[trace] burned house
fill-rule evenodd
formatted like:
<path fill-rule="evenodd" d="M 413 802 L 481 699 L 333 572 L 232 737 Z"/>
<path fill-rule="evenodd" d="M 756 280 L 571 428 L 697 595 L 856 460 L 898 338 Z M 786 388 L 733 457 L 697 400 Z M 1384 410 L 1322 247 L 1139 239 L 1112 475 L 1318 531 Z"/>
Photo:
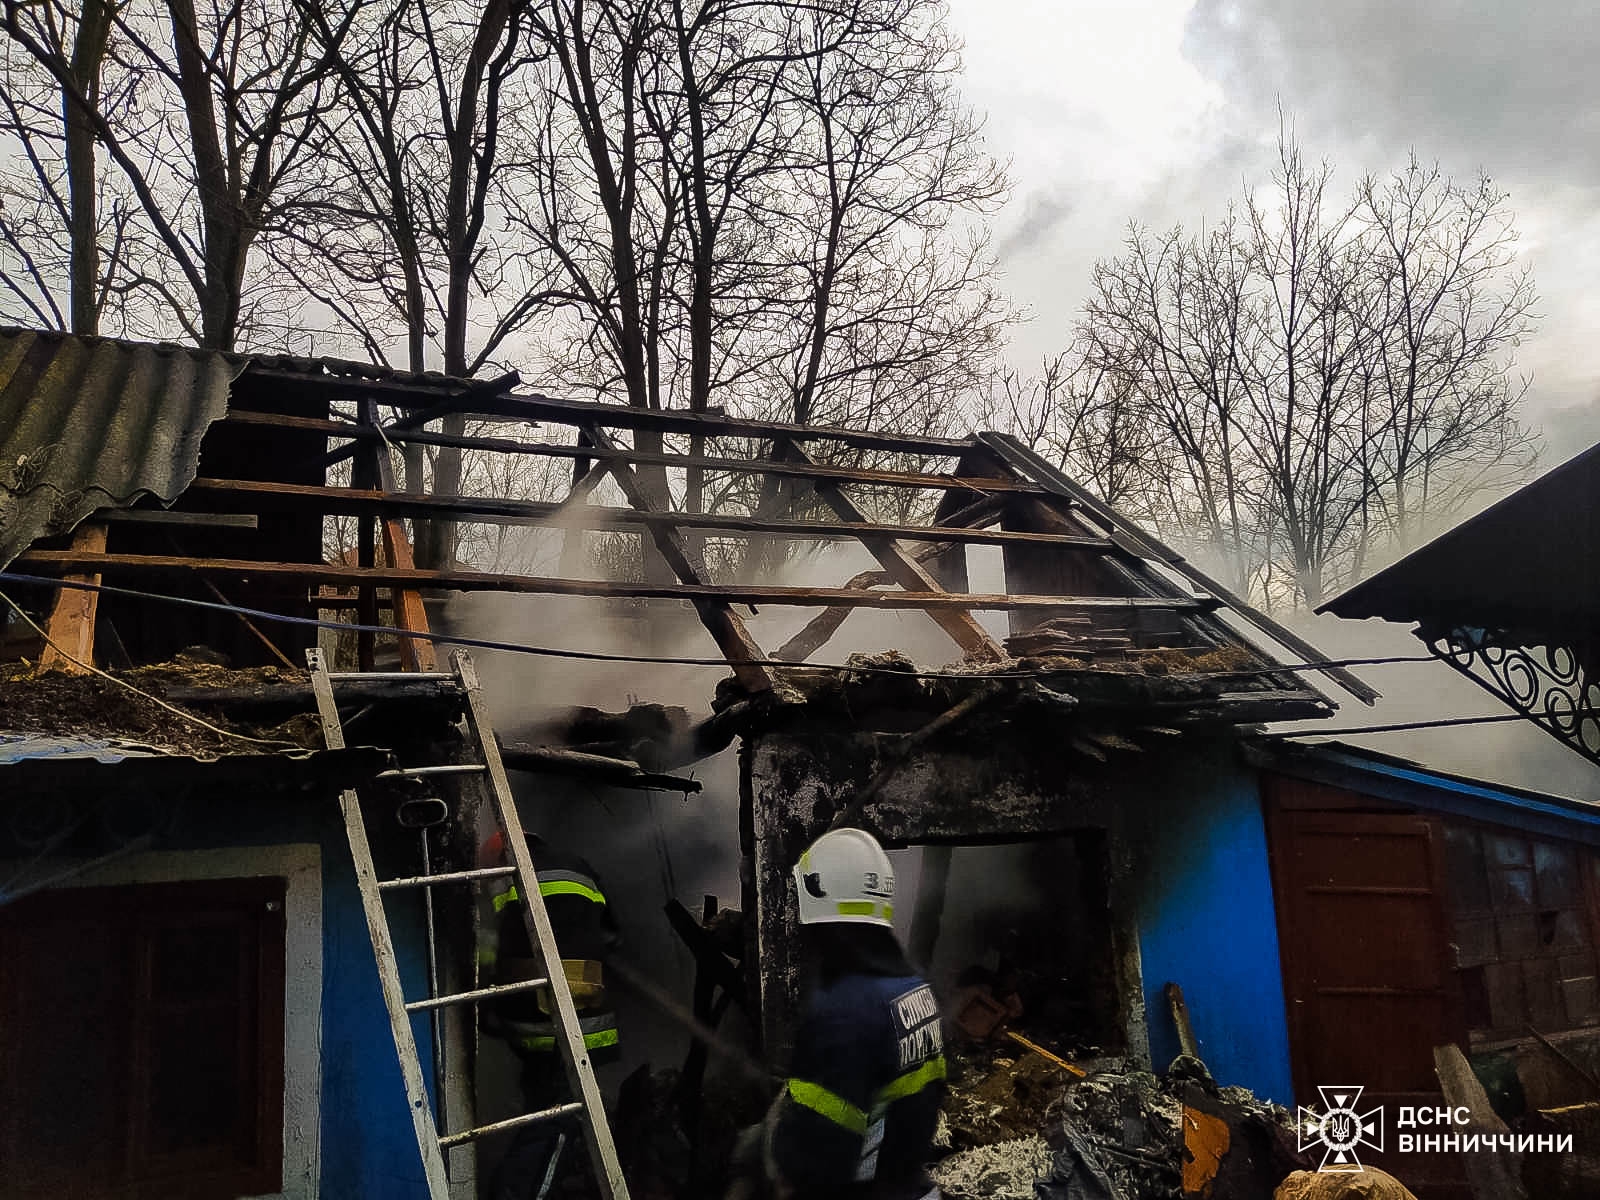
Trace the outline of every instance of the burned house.
<path fill-rule="evenodd" d="M 1334 688 L 1366 701 L 1372 692 L 1011 439 L 848 430 L 564 400 L 528 393 L 512 377 L 480 383 L 323 360 L 221 354 L 16 330 L 0 336 L 0 589 L 10 598 L 0 716 L 0 858 L 6 865 L 0 1017 L 8 1027 L 0 1147 L 25 1196 L 75 1189 L 294 1195 L 426 1194 L 335 797 L 353 785 L 367 803 L 380 875 L 414 875 L 422 849 L 438 864 L 471 866 L 479 833 L 472 787 L 443 788 L 446 819 L 421 831 L 399 826 L 385 772 L 457 753 L 461 698 L 435 669 L 452 640 L 479 653 L 530 827 L 578 847 L 616 880 L 628 944 L 662 991 L 707 1020 L 736 1005 L 763 1054 L 781 1063 L 798 1001 L 790 869 L 806 842 L 836 822 L 860 823 L 892 846 L 902 880 L 895 921 L 967 1027 L 1012 1025 L 1058 1055 L 1163 1068 L 1192 1036 L 1215 1079 L 1287 1104 L 1297 1097 L 1261 764 L 1242 751 L 1261 723 L 1330 714 Z M 456 1132 L 497 1115 L 491 1048 L 460 1013 L 411 1021 L 442 1128 Z M 402 982 L 424 992 L 430 969 L 459 988 L 473 983 L 473 903 L 410 895 L 390 907 Z M 406 489 L 395 468 L 408 447 L 559 468 L 558 499 L 495 494 L 492 473 L 452 496 Z M 634 621 L 694 623 L 670 644 L 607 650 L 625 677 L 579 706 L 550 681 L 583 669 L 584 630 Z M 301 662 L 317 644 L 374 678 L 344 716 L 352 748 L 324 750 Z M 442 524 L 533 532 L 544 540 L 510 567 L 418 558 L 426 530 Z M 677 1062 L 689 1044 L 643 997 L 622 1013 L 640 1031 L 622 1071 Z M 845 546 L 761 572 L 727 545 Z M 705 678 L 694 704 L 663 704 L 667 668 Z M 690 477 L 735 482 L 722 505 L 682 503 Z M 843 651 L 861 614 L 890 614 L 891 632 Z M 520 597 L 513 619 L 482 627 L 483 597 Z M 451 1150 L 453 1185 L 470 1193 L 474 1157 Z M 622 569 L 596 572 L 586 551 L 599 534 Z M 554 662 L 535 685 L 515 673 L 529 660 Z M 445 414 L 467 417 L 465 434 L 435 428 Z M 1186 1014 L 1176 1022 L 1167 985 L 1181 985 Z M 102 1038 L 87 1055 L 72 1029 Z"/>

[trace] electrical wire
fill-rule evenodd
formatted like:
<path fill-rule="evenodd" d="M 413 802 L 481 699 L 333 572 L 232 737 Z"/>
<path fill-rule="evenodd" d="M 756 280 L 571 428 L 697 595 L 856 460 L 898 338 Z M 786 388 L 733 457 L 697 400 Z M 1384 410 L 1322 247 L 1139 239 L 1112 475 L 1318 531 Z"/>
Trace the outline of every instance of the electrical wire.
<path fill-rule="evenodd" d="M 57 643 L 7 594 L 0 592 L 0 598 L 55 651 L 68 661 L 87 672 L 105 679 L 181 718 L 221 736 L 277 749 L 303 749 L 291 743 L 277 740 L 257 738 L 224 729 L 167 702 L 122 679 L 77 658 Z M 11 577 L 0 572 L 0 577 L 7 578 Z"/>
<path fill-rule="evenodd" d="M 1509 713 L 1483 716 L 1444 718 L 1345 728 L 1321 728 L 1306 730 L 1275 732 L 1271 735 L 1276 738 L 1305 737 L 1335 737 L 1350 734 L 1362 734 L 1400 732 L 1425 729 L 1520 721 L 1542 723 L 1543 717 L 1537 714 Z M 1548 715 L 1564 718 L 1584 719 L 1600 717 L 1600 709 L 1572 709 L 1570 711 Z"/>
<path fill-rule="evenodd" d="M 889 676 L 982 681 L 1049 677 L 1061 673 L 1053 669 L 1027 668 L 996 672 L 923 670 L 765 658 L 746 659 L 647 655 L 550 647 L 451 634 L 408 630 L 397 627 L 296 616 L 235 604 L 200 600 L 105 584 L 0 571 L 0 581 L 85 590 L 245 616 L 272 622 L 344 632 L 369 633 L 428 642 L 572 660 L 697 667 L 725 670 L 733 666 L 764 666 Z M 1438 662 L 1432 655 L 1404 656 L 1391 655 L 1321 660 L 1244 670 L 1174 672 L 1185 677 L 1242 678 L 1360 666 Z"/>

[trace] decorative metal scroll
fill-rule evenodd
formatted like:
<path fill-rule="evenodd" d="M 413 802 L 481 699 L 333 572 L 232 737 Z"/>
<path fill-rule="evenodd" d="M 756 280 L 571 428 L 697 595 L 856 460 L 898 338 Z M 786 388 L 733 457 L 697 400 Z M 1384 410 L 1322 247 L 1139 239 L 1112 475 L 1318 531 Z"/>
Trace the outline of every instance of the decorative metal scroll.
<path fill-rule="evenodd" d="M 1520 713 L 1593 762 L 1600 764 L 1600 680 L 1596 676 L 1594 659 L 1568 646 L 1525 646 L 1503 631 L 1460 628 L 1441 633 L 1431 629 L 1418 631 L 1431 652 L 1494 693 Z"/>

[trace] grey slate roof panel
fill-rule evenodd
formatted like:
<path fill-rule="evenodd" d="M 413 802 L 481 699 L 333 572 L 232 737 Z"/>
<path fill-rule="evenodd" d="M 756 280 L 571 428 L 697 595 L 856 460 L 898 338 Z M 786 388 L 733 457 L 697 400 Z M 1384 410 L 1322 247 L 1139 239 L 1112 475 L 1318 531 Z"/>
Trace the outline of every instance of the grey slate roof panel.
<path fill-rule="evenodd" d="M 0 568 L 40 537 L 67 532 L 97 508 L 127 506 L 148 494 L 170 503 L 194 480 L 203 433 L 226 412 L 230 383 L 243 366 L 216 352 L 39 331 L 0 329 Z"/>

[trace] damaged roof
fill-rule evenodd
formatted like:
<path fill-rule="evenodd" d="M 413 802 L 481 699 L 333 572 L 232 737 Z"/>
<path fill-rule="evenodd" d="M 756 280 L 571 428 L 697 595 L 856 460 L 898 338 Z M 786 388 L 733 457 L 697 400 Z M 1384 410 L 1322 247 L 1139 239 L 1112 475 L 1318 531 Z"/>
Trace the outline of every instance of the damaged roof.
<path fill-rule="evenodd" d="M 849 614 L 861 608 L 921 611 L 947 636 L 959 662 L 999 672 L 1079 671 L 1084 703 L 1153 707 L 1168 701 L 1239 721 L 1331 713 L 1334 706 L 1303 673 L 1272 669 L 1291 660 L 1311 664 L 1351 694 L 1370 703 L 1372 689 L 1081 487 L 1036 451 L 1001 433 L 939 438 L 916 432 L 758 421 L 720 412 L 654 410 L 517 393 L 515 375 L 476 381 L 332 359 L 216 355 L 53 334 L 12 334 L 57 373 L 18 375 L 19 392 L 34 379 L 32 406 L 48 415 L 26 448 L 36 454 L 77 399 L 73 384 L 101 357 L 130 371 L 133 362 L 207 362 L 223 372 L 207 406 L 196 404 L 197 385 L 179 382 L 168 401 L 148 379 L 124 416 L 115 397 L 95 391 L 101 424 L 167 421 L 192 438 L 153 446 L 110 439 L 120 463 L 100 464 L 88 443 L 76 447 L 64 486 L 156 456 L 163 498 L 191 474 L 198 436 L 217 415 L 239 440 L 270 433 L 278 452 L 246 463 L 224 454 L 183 496 L 188 513 L 247 513 L 306 526 L 335 516 L 381 523 L 386 538 L 406 536 L 404 521 L 594 529 L 637 536 L 645 554 L 643 577 L 589 577 L 565 555 L 514 575 L 462 565 L 415 566 L 408 547 L 360 562 L 326 562 L 319 542 L 301 558 L 281 543 L 239 543 L 236 554 L 161 554 L 116 535 L 107 549 L 33 547 L 19 561 L 30 570 L 102 575 L 115 588 L 130 577 L 190 572 L 223 579 L 230 597 L 267 581 L 362 596 L 388 591 L 396 624 L 426 635 L 422 589 L 690 601 L 746 697 L 768 696 L 784 687 L 783 671 L 819 652 Z M 388 448 L 417 444 L 570 461 L 572 483 L 564 500 L 405 492 L 387 471 Z M 736 555 L 707 559 L 706 543 L 744 540 L 748 551 L 767 541 L 853 543 L 879 566 L 829 587 L 824 571 L 845 572 L 845 560 L 834 557 L 815 580 L 783 585 L 739 569 Z M 759 485 L 729 489 L 733 501 L 704 512 L 651 482 L 668 471 L 761 478 Z M 820 610 L 781 646 L 762 647 L 750 619 L 767 607 Z M 449 413 L 555 431 L 539 440 L 429 430 Z M 970 585 L 966 557 L 970 546 L 998 547 L 1004 568 L 1004 588 L 990 593 Z M 1249 664 L 1198 684 L 1191 662 L 1219 651 L 1249 653 Z M 352 458 L 364 469 L 366 486 L 342 486 L 328 470 Z M 303 393 L 358 402 L 355 416 L 302 403 Z M 623 494 L 626 506 L 598 504 L 590 495 L 602 481 Z M 265 384 L 227 394 L 229 369 Z M 1008 632 L 975 619 L 982 612 L 1007 612 Z M 68 525 L 35 520 L 22 532 L 33 536 Z M 1161 680 L 1140 666 L 1175 656 Z M 743 498 L 775 488 L 779 508 Z"/>
<path fill-rule="evenodd" d="M 24 733 L 0 733 L 0 794 L 14 802 L 78 791 L 116 796 L 135 791 L 163 792 L 186 787 L 214 788 L 216 796 L 253 794 L 260 791 L 291 792 L 313 787 L 332 790 L 364 784 L 392 764 L 389 750 L 364 746 L 317 750 L 294 748 L 203 756 L 177 753 L 112 738 Z"/>
<path fill-rule="evenodd" d="M 221 353 L 40 331 L 0 329 L 0 568 L 41 537 L 68 532 L 93 511 L 109 506 L 124 507 L 147 495 L 171 502 L 194 480 L 203 434 L 226 412 L 229 386 L 239 368 Z"/>

